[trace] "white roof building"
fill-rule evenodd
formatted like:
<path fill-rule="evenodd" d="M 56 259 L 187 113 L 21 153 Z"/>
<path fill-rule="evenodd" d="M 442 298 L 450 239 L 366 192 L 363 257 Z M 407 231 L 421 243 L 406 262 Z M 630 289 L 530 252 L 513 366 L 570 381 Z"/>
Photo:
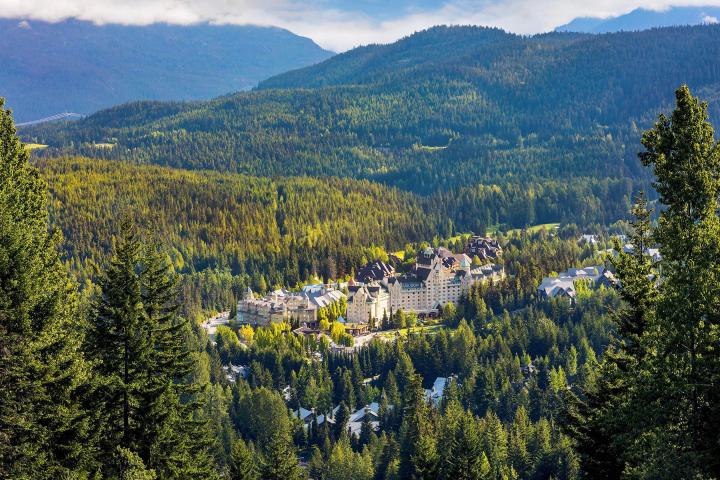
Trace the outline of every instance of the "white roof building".
<path fill-rule="evenodd" d="M 447 377 L 437 377 L 435 380 L 431 389 L 425 389 L 426 401 L 432 401 L 435 406 L 438 407 L 444 395 L 444 391 L 447 384 Z"/>
<path fill-rule="evenodd" d="M 370 416 L 369 421 L 373 430 L 377 430 L 379 427 L 379 405 L 376 401 L 351 413 L 348 424 L 348 428 L 351 434 L 359 436 L 362 428 L 362 424 L 365 417 Z"/>
<path fill-rule="evenodd" d="M 557 277 L 545 277 L 542 281 L 538 288 L 538 292 L 542 298 L 568 297 L 573 300 L 577 295 L 575 284 L 578 281 L 587 281 L 591 287 L 598 287 L 601 285 L 609 286 L 616 283 L 615 276 L 601 265 L 580 268 L 572 268 L 560 273 Z"/>

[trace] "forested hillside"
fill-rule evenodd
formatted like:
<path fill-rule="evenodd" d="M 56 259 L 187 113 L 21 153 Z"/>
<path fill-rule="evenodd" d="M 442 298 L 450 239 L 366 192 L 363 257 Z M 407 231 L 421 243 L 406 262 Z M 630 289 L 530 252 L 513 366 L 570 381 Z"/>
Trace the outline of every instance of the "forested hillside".
<path fill-rule="evenodd" d="M 262 291 L 274 285 L 294 285 L 315 275 L 325 279 L 339 278 L 349 274 L 372 254 L 372 244 L 398 250 L 407 242 L 426 240 L 443 231 L 447 224 L 439 210 L 426 208 L 428 204 L 412 194 L 363 181 L 343 179 L 283 178 L 274 179 L 206 172 L 198 172 L 85 159 L 55 159 L 40 161 L 39 166 L 49 185 L 51 196 L 50 209 L 52 223 L 63 231 L 63 244 L 72 271 L 80 275 L 81 280 L 94 277 L 97 266 L 105 262 L 119 232 L 118 225 L 127 218 L 154 232 L 168 247 L 168 254 L 176 272 L 188 276 L 190 297 L 208 308 L 226 308 L 231 302 L 233 291 L 241 292 L 240 286 L 249 286 Z"/>
<path fill-rule="evenodd" d="M 544 184 L 560 178 L 600 189 L 598 180 L 629 178 L 641 183 L 647 178 L 635 157 L 641 130 L 649 126 L 653 113 L 668 106 L 677 85 L 686 82 L 710 102 L 711 118 L 719 118 L 720 26 L 700 26 L 604 35 L 549 34 L 523 38 L 497 30 L 472 27 L 439 27 L 415 34 L 392 45 L 364 47 L 342 54 L 314 67 L 285 74 L 261 83 L 261 89 L 192 105 L 138 104 L 118 106 L 77 122 L 22 130 L 25 139 L 49 145 L 48 156 L 62 152 L 196 169 L 204 168 L 258 175 L 328 175 L 365 178 L 424 194 L 479 183 L 505 185 Z"/>
<path fill-rule="evenodd" d="M 507 170 L 503 184 L 458 184 L 450 191 L 433 182 L 428 196 L 353 178 L 292 176 L 264 177 L 83 158 L 32 159 L 0 98 L 0 478 L 27 480 L 85 479 L 134 480 L 240 479 L 247 480 L 447 480 L 720 479 L 720 149 L 706 106 L 684 85 L 675 91 L 675 110 L 660 116 L 642 135 L 639 158 L 658 196 L 652 207 L 642 194 L 634 198 L 626 238 L 615 238 L 610 252 L 605 233 L 578 241 L 580 229 L 567 225 L 552 230 L 530 229 L 500 237 L 505 277 L 472 284 L 429 319 L 395 309 L 364 343 L 345 348 L 333 343 L 333 330 L 348 336 L 340 321 L 317 332 L 293 328 L 294 319 L 253 326 L 232 321 L 206 333 L 185 314 L 198 304 L 189 292 L 216 287 L 216 278 L 230 279 L 217 290 L 231 293 L 251 281 L 261 290 L 277 280 L 348 270 L 359 256 L 387 254 L 371 243 L 399 246 L 408 238 L 452 234 L 457 226 L 506 218 L 521 224 L 555 215 L 586 220 L 616 214 L 629 200 L 631 183 L 620 175 L 556 171 L 520 178 L 521 164 Z M 537 291 L 538 279 L 566 267 L 601 263 L 607 267 L 600 284 L 580 278 L 554 298 Z M 154 105 L 157 122 L 170 110 L 192 120 L 192 107 Z M 80 287 L 72 274 L 92 275 L 95 281 Z M 436 240 L 459 250 L 463 238 Z M 134 114 L 143 119 L 143 105 L 134 105 Z M 425 246 L 409 245 L 408 256 Z M 266 93 L 291 95 L 289 90 Z"/>
<path fill-rule="evenodd" d="M 136 228 L 132 217 L 122 220 L 108 260 L 99 267 L 97 286 L 80 294 L 59 259 L 57 237 L 48 234 L 49 220 L 80 219 L 78 210 L 59 211 L 58 178 L 52 177 L 65 170 L 68 197 L 83 196 L 103 206 L 88 216 L 117 201 L 120 210 L 135 211 L 113 193 L 119 182 L 141 211 L 154 205 L 142 191 L 182 192 L 186 184 L 201 183 L 204 173 L 170 172 L 165 169 L 71 160 L 41 164 L 53 187 L 51 196 L 15 135 L 11 120 L 0 104 L 0 247 L 1 298 L 0 415 L 0 477 L 50 480 L 57 478 L 159 479 L 218 478 L 260 480 L 411 478 L 456 478 L 464 470 L 473 478 L 515 478 L 521 475 L 577 479 L 580 465 L 569 439 L 556 422 L 567 387 L 588 378 L 613 326 L 602 310 L 618 301 L 612 290 L 582 298 L 582 305 L 570 312 L 565 303 L 532 305 L 532 288 L 508 281 L 471 291 L 455 309 L 448 308 L 436 335 L 411 334 L 394 342 L 375 340 L 352 355 L 333 352 L 326 338 L 295 336 L 284 323 L 249 330 L 241 345 L 236 332 L 227 327 L 218 330 L 215 342 L 193 328 L 178 303 L 171 225 L 142 221 L 148 230 Z M 579 259 L 584 253 L 575 240 L 541 233 L 512 241 L 505 250 L 519 279 Z M 261 194 L 268 204 L 281 200 L 266 191 L 273 189 L 290 202 L 306 180 L 280 182 L 250 179 L 239 189 Z M 348 433 L 349 413 L 371 402 L 378 404 L 376 421 L 365 418 L 359 435 Z M 444 401 L 428 405 L 423 388 L 439 375 L 450 376 Z M 326 414 L 338 404 L 333 420 L 305 425 L 289 411 L 304 406 Z M 330 180 L 328 199 L 336 188 L 357 201 L 349 185 L 364 195 L 379 194 L 368 183 Z M 247 379 L 227 375 L 222 365 L 228 361 L 249 365 Z M 211 174 L 208 181 L 240 185 L 242 178 Z M 180 197 L 178 208 L 193 210 L 194 205 Z M 316 207 L 331 209 L 320 193 Z M 397 194 L 395 209 L 399 209 L 406 194 Z M 512 318 L 505 308 L 518 310 Z"/>
<path fill-rule="evenodd" d="M 578 221 L 587 225 L 598 218 L 609 221 L 623 217 L 630 194 L 629 182 L 605 182 L 599 190 L 586 183 L 517 187 L 476 186 L 424 197 L 362 180 L 298 177 L 266 178 L 208 171 L 194 171 L 80 158 L 40 159 L 36 163 L 49 185 L 51 222 L 63 232 L 67 265 L 82 283 L 96 278 L 97 268 L 104 263 L 117 238 L 119 222 L 129 219 L 154 232 L 167 245 L 169 259 L 182 279 L 188 311 L 226 308 L 247 285 L 260 292 L 277 285 L 292 285 L 318 277 L 326 280 L 345 277 L 376 255 L 375 246 L 387 252 L 402 249 L 407 243 L 424 241 L 468 231 L 485 232 L 489 227 Z"/>

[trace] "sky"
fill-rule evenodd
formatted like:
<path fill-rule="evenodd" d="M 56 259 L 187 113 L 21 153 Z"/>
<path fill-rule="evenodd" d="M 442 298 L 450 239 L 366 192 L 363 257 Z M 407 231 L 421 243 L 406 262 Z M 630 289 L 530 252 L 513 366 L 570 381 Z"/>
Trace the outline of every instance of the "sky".
<path fill-rule="evenodd" d="M 373 43 L 388 43 L 419 30 L 440 24 L 467 24 L 496 26 L 515 33 L 528 34 L 548 31 L 577 17 L 585 16 L 604 17 L 619 15 L 640 7 L 659 10 L 674 6 L 720 6 L 720 0 L 424 0 L 137 0 L 0 0 L 0 13 L 3 17 L 55 21 L 73 18 L 99 23 L 146 24 L 161 22 L 184 24 L 203 22 L 278 26 L 312 39 L 323 47 L 336 52 L 344 51 L 356 46 Z"/>

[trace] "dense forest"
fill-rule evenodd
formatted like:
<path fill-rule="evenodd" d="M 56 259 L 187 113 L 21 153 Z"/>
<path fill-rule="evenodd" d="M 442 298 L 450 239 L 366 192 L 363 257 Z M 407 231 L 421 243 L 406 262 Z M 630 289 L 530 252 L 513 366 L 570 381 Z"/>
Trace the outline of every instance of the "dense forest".
<path fill-rule="evenodd" d="M 38 165 L 49 185 L 51 222 L 62 231 L 68 266 L 82 284 L 94 279 L 99 267 L 105 262 L 118 237 L 118 224 L 128 218 L 162 240 L 175 272 L 182 275 L 186 308 L 226 310 L 238 295 L 249 286 L 261 292 L 277 286 L 293 286 L 316 277 L 325 280 L 345 278 L 373 257 L 374 245 L 391 251 L 402 249 L 406 243 L 429 239 L 451 227 L 437 208 L 430 210 L 425 203 L 412 194 L 365 181 L 343 179 L 283 178 L 273 179 L 207 172 L 195 172 L 151 166 L 134 166 L 123 163 L 83 159 L 66 158 L 39 161 Z"/>
<path fill-rule="evenodd" d="M 685 82 L 709 99 L 711 118 L 720 118 L 716 101 L 720 26 L 696 26 L 602 35 L 585 35 L 560 33 L 523 37 L 480 27 L 439 27 L 420 32 L 395 43 L 357 48 L 314 66 L 266 80 L 258 90 L 194 104 L 140 102 L 104 110 L 81 121 L 23 129 L 25 140 L 50 145 L 45 154 L 67 153 L 195 169 L 210 169 L 256 175 L 327 175 L 369 179 L 423 194 L 481 183 L 520 186 L 532 183 L 544 188 L 546 183 L 561 179 L 602 188 L 597 182 L 629 178 L 646 187 L 648 177 L 635 156 L 642 129 L 649 127 L 655 112 L 670 105 L 675 86 Z M 636 68 L 640 58 L 644 68 Z"/>
<path fill-rule="evenodd" d="M 117 240 L 119 222 L 128 218 L 162 239 L 175 272 L 181 276 L 186 313 L 227 309 L 248 286 L 260 292 L 279 286 L 292 286 L 318 278 L 325 281 L 345 278 L 376 256 L 377 249 L 388 252 L 406 249 L 406 245 L 473 231 L 558 222 L 588 225 L 598 218 L 601 225 L 623 217 L 630 205 L 631 185 L 628 181 L 601 182 L 597 185 L 549 183 L 543 187 L 535 186 L 498 188 L 480 185 L 424 197 L 363 180 L 299 177 L 277 177 L 273 179 L 207 171 L 194 171 L 80 158 L 37 159 L 36 164 L 49 184 L 51 223 L 62 230 L 66 264 L 83 286 L 93 280 Z"/>
<path fill-rule="evenodd" d="M 512 275 L 497 283 L 477 285 L 443 310 L 441 324 L 430 334 L 412 328 L 390 340 L 377 339 L 351 353 L 332 351 L 327 338 L 291 334 L 286 323 L 251 329 L 220 328 L 214 343 L 182 315 L 175 267 L 163 244 L 137 228 L 132 217 L 122 221 L 108 261 L 103 262 L 96 286 L 80 296 L 59 256 L 60 238 L 50 233 L 47 186 L 30 162 L 6 110 L 0 110 L 0 319 L 2 327 L 0 365 L 0 473 L 4 478 L 231 479 L 445 479 L 718 478 L 718 388 L 720 361 L 717 352 L 720 294 L 720 153 L 704 106 L 683 87 L 677 91 L 677 108 L 643 136 L 642 163 L 652 168 L 663 209 L 656 224 L 642 195 L 634 205 L 629 242 L 634 248 L 609 260 L 620 282 L 617 289 L 578 289 L 577 299 L 538 300 L 534 295 L 538 277 L 566 266 L 597 261 L 595 248 L 577 243 L 577 231 L 522 233 L 505 239 L 505 262 Z M 356 434 L 347 430 L 351 412 L 377 402 L 377 425 L 365 415 Z M 428 401 L 425 391 L 439 375 L 448 380 L 440 402 Z M 227 364 L 247 365 L 247 377 L 226 375 Z M 663 259 L 654 265 L 644 247 L 657 244 Z M 299 406 L 320 414 L 307 423 L 296 417 Z"/>
<path fill-rule="evenodd" d="M 696 59 L 718 47 L 716 26 L 591 37 L 559 34 L 526 38 L 480 29 L 434 29 L 386 47 L 372 47 L 346 54 L 371 81 L 345 86 L 341 81 L 347 70 L 325 64 L 328 86 L 260 91 L 193 106 L 174 104 L 135 104 L 106 111 L 77 124 L 39 129 L 32 135 L 54 135 L 73 155 L 93 150 L 79 144 L 112 133 L 117 144 L 98 158 L 51 157 L 56 148 L 33 160 L 0 99 L 0 479 L 152 479 L 313 480 L 720 479 L 720 148 L 710 121 L 712 108 L 693 97 L 685 84 L 676 90 L 673 113 L 660 115 L 648 130 L 623 137 L 621 127 L 665 103 L 659 83 L 676 81 L 672 75 L 716 76 L 717 64 Z M 560 63 L 569 70 L 590 60 L 582 54 L 595 43 L 630 37 L 678 51 L 708 41 L 686 58 L 669 57 L 667 75 L 647 78 L 634 69 L 616 70 L 645 83 L 647 98 L 617 105 L 618 111 L 583 110 L 561 117 L 563 98 L 549 95 L 560 82 L 549 69 L 544 83 L 530 82 L 548 57 L 532 55 L 541 65 L 516 78 L 516 87 L 545 85 L 549 105 L 535 121 L 557 136 L 537 132 L 535 147 L 548 157 L 520 155 L 515 143 L 501 156 L 500 129 L 483 138 L 492 149 L 477 148 L 458 130 L 449 131 L 443 149 L 394 126 L 425 121 L 404 101 L 384 103 L 348 93 L 390 88 L 398 79 L 362 66 L 363 54 L 425 39 L 435 49 L 444 35 L 466 35 L 465 43 L 513 42 L 519 50 L 577 49 L 578 55 Z M 500 228 L 506 278 L 472 286 L 437 319 L 418 326 L 400 311 L 390 313 L 393 329 L 356 348 L 336 348 L 327 335 L 302 335 L 285 322 L 256 328 L 231 322 L 211 337 L 191 317 L 198 307 L 222 308 L 247 284 L 262 290 L 318 275 L 327 279 L 351 273 L 359 264 L 398 248 L 410 257 L 429 240 L 458 250 L 464 239 L 456 233 Z M 576 283 L 576 298 L 540 299 L 536 289 L 541 278 L 574 266 L 603 264 L 618 279 L 608 288 Z M 407 118 L 367 116 L 367 110 L 349 112 L 369 128 L 332 127 L 342 105 L 323 101 L 341 98 L 381 112 L 396 105 Z M 375 159 L 386 180 L 366 173 L 351 181 L 348 157 L 325 154 L 345 151 Z M 452 155 L 464 151 L 486 156 L 488 170 L 468 180 L 452 164 L 473 165 Z M 416 62 L 405 74 L 421 80 L 418 99 L 433 98 L 434 73 L 423 80 L 423 65 Z M 566 87 L 584 103 L 583 87 L 605 96 L 601 75 Z M 412 141 L 404 157 L 398 144 L 357 146 L 385 124 L 382 141 Z M 556 229 L 508 229 L 558 219 L 566 223 Z M 615 116 L 615 131 L 598 136 L 600 119 Z M 408 169 L 394 172 L 407 183 L 389 181 L 389 158 Z M 595 221 L 598 244 L 577 241 Z M 610 48 L 599 59 L 614 67 L 622 52 Z M 427 393 L 439 377 L 448 380 L 440 398 Z M 476 65 L 476 76 L 500 75 L 503 71 Z M 138 125 L 125 127 L 122 112 L 132 111 Z M 234 142 L 256 152 L 246 156 L 229 147 Z M 700 65 L 683 73 L 680 66 L 691 57 Z M 235 121 L 253 123 L 258 135 L 248 133 Z M 510 63 L 517 58 L 510 50 L 494 61 Z M 615 153 L 590 149 L 602 139 Z M 210 116 L 216 105 L 228 106 L 225 116 Z M 190 124 L 221 128 L 198 134 Z M 363 417 L 358 431 L 347 430 L 359 413 Z M 628 152 L 643 148 L 632 168 Z M 486 105 L 478 95 L 462 105 Z M 636 189 L 651 185 L 650 201 Z M 114 127 L 92 127 L 102 117 Z M 455 99 L 444 89 L 435 99 Z M 628 233 L 622 243 L 610 233 Z M 701 92 L 714 95 L 709 81 Z M 659 261 L 647 252 L 657 247 Z"/>

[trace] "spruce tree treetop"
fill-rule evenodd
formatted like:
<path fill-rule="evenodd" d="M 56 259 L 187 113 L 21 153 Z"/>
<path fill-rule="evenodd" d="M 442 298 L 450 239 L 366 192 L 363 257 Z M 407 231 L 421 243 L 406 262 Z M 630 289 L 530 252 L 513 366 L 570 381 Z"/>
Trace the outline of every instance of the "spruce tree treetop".
<path fill-rule="evenodd" d="M 643 134 L 642 143 L 646 150 L 639 155 L 644 165 L 652 167 L 657 180 L 652 184 L 660 195 L 660 200 L 668 209 L 672 216 L 679 216 L 686 222 L 693 222 L 716 212 L 720 182 L 717 173 L 720 169 L 720 158 L 714 138 L 714 130 L 708 119 L 707 104 L 693 97 L 687 85 L 683 85 L 676 92 L 676 108 L 670 117 L 661 114 L 654 128 Z"/>

